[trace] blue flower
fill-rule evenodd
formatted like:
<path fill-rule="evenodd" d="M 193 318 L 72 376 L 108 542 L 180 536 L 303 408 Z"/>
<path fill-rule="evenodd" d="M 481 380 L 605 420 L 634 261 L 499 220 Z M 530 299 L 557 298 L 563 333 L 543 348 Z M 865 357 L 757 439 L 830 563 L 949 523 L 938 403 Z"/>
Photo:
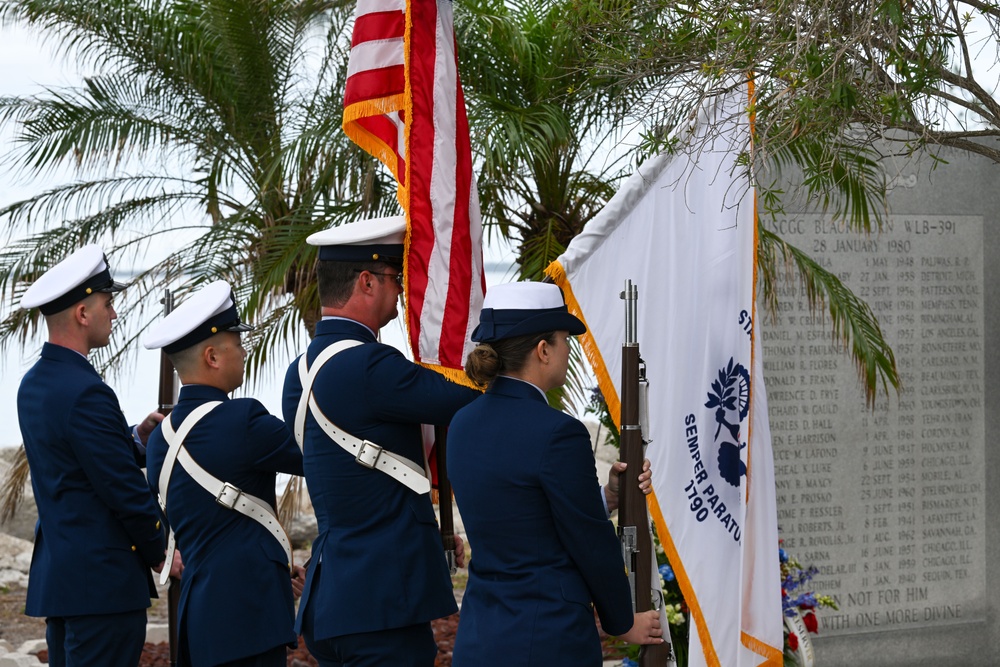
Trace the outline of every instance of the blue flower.
<path fill-rule="evenodd" d="M 668 564 L 662 564 L 658 569 L 660 574 L 663 578 L 665 582 L 674 581 L 676 577 L 670 565 Z"/>
<path fill-rule="evenodd" d="M 622 667 L 639 667 L 638 663 L 627 657 L 624 657 L 622 663 Z"/>
<path fill-rule="evenodd" d="M 779 558 L 780 562 L 784 563 L 788 561 L 788 556 L 784 549 L 783 548 L 779 548 Z"/>

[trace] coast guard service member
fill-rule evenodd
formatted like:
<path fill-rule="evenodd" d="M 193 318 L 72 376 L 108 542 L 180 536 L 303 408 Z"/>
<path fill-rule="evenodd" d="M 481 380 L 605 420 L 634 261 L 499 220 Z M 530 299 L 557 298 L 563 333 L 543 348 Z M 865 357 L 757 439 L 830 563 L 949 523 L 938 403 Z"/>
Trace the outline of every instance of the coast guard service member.
<path fill-rule="evenodd" d="M 378 341 L 377 332 L 396 317 L 398 297 L 401 293 L 405 221 L 398 217 L 357 222 L 312 235 L 307 242 L 319 246 L 318 284 L 323 316 L 306 354 L 291 365 L 284 384 L 283 411 L 286 422 L 304 432 L 304 464 L 306 480 L 319 526 L 297 620 L 309 649 L 321 665 L 415 667 L 432 667 L 437 650 L 429 621 L 457 612 L 448 570 L 424 472 L 421 424 L 447 424 L 456 411 L 479 395 L 407 360 L 399 351 Z M 456 546 L 460 566 L 464 556 L 464 545 Z M 312 381 L 311 392 L 302 389 Z"/>
<path fill-rule="evenodd" d="M 269 414 L 261 403 L 251 398 L 230 399 L 228 394 L 243 384 L 246 353 L 241 343 L 241 334 L 253 328 L 240 320 L 231 287 L 224 280 L 203 287 L 151 328 L 143 343 L 147 349 L 164 349 L 183 383 L 175 409 L 151 435 L 147 449 L 149 485 L 157 492 L 177 545 L 186 558 L 178 612 L 178 664 L 194 666 L 285 667 L 287 646 L 295 643 L 292 575 L 305 575 L 301 568 L 292 569 L 290 544 L 274 513 L 276 472 L 302 475 L 302 454 L 283 421 Z"/>
<path fill-rule="evenodd" d="M 23 309 L 39 308 L 46 321 L 48 337 L 39 359 L 21 381 L 17 399 L 18 418 L 27 457 L 38 514 L 25 611 L 28 616 L 46 616 L 49 665 L 134 667 L 139 661 L 146 632 L 146 609 L 156 594 L 149 567 L 161 568 L 164 561 L 164 538 L 156 505 L 140 470 L 145 458 L 122 414 L 118 399 L 87 359 L 91 350 L 108 345 L 116 313 L 111 300 L 125 286 L 113 280 L 104 254 L 100 247 L 88 244 L 45 272 L 25 293 L 20 304 Z M 154 412 L 135 429 L 144 442 L 160 417 Z"/>
<path fill-rule="evenodd" d="M 589 433 L 579 421 L 547 404 L 544 392 L 564 384 L 569 358 L 569 336 L 585 333 L 585 324 L 567 311 L 560 289 L 551 284 L 525 282 L 494 286 L 488 291 L 473 340 L 480 343 L 466 360 L 466 373 L 477 383 L 489 386 L 485 394 L 457 413 L 449 430 L 448 470 L 474 555 L 452 658 L 454 667 L 507 667 L 539 665 L 601 666 L 602 652 L 592 613 L 595 605 L 604 631 L 634 643 L 660 643 L 662 632 L 657 611 L 634 614 L 618 538 L 602 503 Z"/>

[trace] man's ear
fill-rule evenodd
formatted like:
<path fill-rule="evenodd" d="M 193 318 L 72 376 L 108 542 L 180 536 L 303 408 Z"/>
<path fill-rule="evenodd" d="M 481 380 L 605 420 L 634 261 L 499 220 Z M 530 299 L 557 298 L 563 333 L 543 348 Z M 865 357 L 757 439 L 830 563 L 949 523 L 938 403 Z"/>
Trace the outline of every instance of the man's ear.
<path fill-rule="evenodd" d="M 84 327 L 89 326 L 89 315 L 85 301 L 82 301 L 73 306 L 72 319 L 79 325 Z"/>
<path fill-rule="evenodd" d="M 372 285 L 372 274 L 366 270 L 359 272 L 355 285 L 356 291 L 360 291 L 362 293 L 366 293 L 370 292 Z"/>
<path fill-rule="evenodd" d="M 219 368 L 219 359 L 217 350 L 214 345 L 206 345 L 202 352 L 202 357 L 207 367 L 212 368 Z"/>

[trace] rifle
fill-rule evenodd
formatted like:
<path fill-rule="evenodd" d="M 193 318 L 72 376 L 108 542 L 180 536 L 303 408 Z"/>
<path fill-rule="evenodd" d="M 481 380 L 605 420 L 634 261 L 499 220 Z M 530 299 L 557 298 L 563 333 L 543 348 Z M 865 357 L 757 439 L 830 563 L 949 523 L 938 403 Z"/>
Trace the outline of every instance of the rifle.
<path fill-rule="evenodd" d="M 636 331 L 638 290 L 630 280 L 626 280 L 625 289 L 620 296 L 626 304 L 625 337 L 622 348 L 622 360 L 620 460 L 628 464 L 619 483 L 619 535 L 633 599 L 633 611 L 637 613 L 654 609 L 662 609 L 664 602 L 659 585 L 653 587 L 653 564 L 655 560 L 645 498 L 639 487 L 638 478 L 642 470 L 646 440 L 643 436 L 643 430 L 648 382 L 645 375 L 645 365 L 640 357 Z M 667 626 L 663 626 L 664 644 L 642 646 L 639 656 L 639 667 L 663 667 L 672 663 L 671 646 Z"/>
<path fill-rule="evenodd" d="M 455 539 L 452 506 L 452 490 L 447 476 L 446 461 L 446 449 L 447 427 L 441 426 L 435 426 L 435 453 L 438 482 L 438 499 L 440 518 L 440 529 L 445 555 L 451 574 L 455 574 L 457 568 L 455 552 Z"/>
<path fill-rule="evenodd" d="M 166 417 L 170 414 L 174 406 L 176 396 L 175 381 L 175 371 L 173 365 L 165 353 L 161 351 L 159 377 L 158 412 Z M 178 614 L 180 591 L 180 581 L 175 577 L 170 577 L 168 592 L 168 625 L 169 647 L 169 663 L 171 667 L 175 667 L 177 663 L 178 641 Z M 174 306 L 173 293 L 167 290 L 161 302 L 164 306 L 164 316 L 169 315 Z M 165 563 L 164 567 L 169 569 L 173 563 Z"/>

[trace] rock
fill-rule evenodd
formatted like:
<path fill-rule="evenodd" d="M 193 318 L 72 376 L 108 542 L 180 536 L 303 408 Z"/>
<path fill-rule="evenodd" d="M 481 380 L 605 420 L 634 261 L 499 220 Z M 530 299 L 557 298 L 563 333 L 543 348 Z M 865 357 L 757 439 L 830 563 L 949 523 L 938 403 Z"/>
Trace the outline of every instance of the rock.
<path fill-rule="evenodd" d="M 30 541 L 7 534 L 0 533 L 0 567 L 14 569 L 18 569 L 26 572 L 30 562 L 33 545 Z"/>
<path fill-rule="evenodd" d="M 20 571 L 9 569 L 0 569 L 0 588 L 7 588 L 14 586 L 26 588 L 28 583 L 28 575 L 25 573 Z"/>
<path fill-rule="evenodd" d="M 22 643 L 16 652 L 24 654 L 31 654 L 33 655 L 41 651 L 47 650 L 47 643 L 45 639 L 36 639 L 34 640 L 28 640 Z"/>
<path fill-rule="evenodd" d="M 19 653 L 9 653 L 0 656 L 0 667 L 36 667 L 41 664 L 38 658 L 34 655 L 30 655 Z"/>
<path fill-rule="evenodd" d="M 287 534 L 293 548 L 298 549 L 302 548 L 312 543 L 318 535 L 318 524 L 314 513 L 311 510 L 307 511 L 301 511 L 293 518 L 288 527 Z"/>
<path fill-rule="evenodd" d="M 13 652 L 13 646 L 8 640 L 4 639 L 0 639 L 0 653 L 6 653 Z"/>
<path fill-rule="evenodd" d="M 168 624 L 162 623 L 147 623 L 145 643 L 157 644 L 169 642 L 169 628 Z"/>
<path fill-rule="evenodd" d="M 0 533 L 0 586 L 9 586 L 13 584 L 23 587 L 27 586 L 33 544 L 29 541 L 10 535 Z"/>

